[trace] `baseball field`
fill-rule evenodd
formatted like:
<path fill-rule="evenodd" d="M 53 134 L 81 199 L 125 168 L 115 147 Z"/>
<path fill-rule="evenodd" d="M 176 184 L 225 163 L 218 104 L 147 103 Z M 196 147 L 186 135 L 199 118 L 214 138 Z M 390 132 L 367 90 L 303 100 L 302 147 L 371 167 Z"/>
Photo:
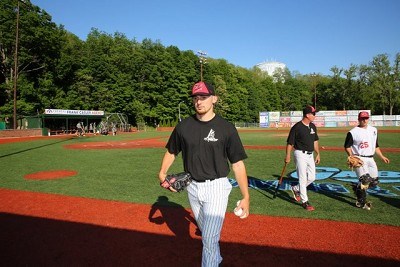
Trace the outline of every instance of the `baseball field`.
<path fill-rule="evenodd" d="M 201 241 L 191 212 L 186 193 L 173 193 L 161 188 L 157 177 L 166 142 L 170 132 L 148 131 L 120 134 L 113 136 L 90 136 L 78 137 L 71 135 L 23 138 L 0 138 L 0 237 L 2 241 L 1 259 L 4 266 L 200 266 L 201 256 Z M 377 163 L 383 177 L 378 189 L 369 192 L 368 198 L 372 203 L 372 209 L 368 211 L 354 207 L 355 199 L 351 189 L 351 172 L 346 165 L 346 156 L 343 145 L 347 129 L 320 129 L 321 164 L 318 169 L 319 177 L 309 189 L 310 202 L 317 209 L 313 212 L 307 212 L 297 203 L 293 201 L 288 185 L 297 181 L 291 175 L 295 169 L 294 163 L 290 163 L 285 170 L 283 182 L 276 198 L 272 197 L 283 167 L 285 142 L 289 129 L 238 129 L 249 157 L 245 162 L 251 188 L 251 216 L 243 221 L 233 214 L 234 205 L 240 197 L 240 191 L 234 182 L 221 239 L 221 250 L 225 266 L 350 266 L 400 266 L 400 246 L 398 240 L 400 236 L 400 128 L 379 128 L 379 143 L 384 154 L 392 161 L 386 165 L 376 157 Z M 179 156 L 170 172 L 182 172 L 182 163 Z"/>

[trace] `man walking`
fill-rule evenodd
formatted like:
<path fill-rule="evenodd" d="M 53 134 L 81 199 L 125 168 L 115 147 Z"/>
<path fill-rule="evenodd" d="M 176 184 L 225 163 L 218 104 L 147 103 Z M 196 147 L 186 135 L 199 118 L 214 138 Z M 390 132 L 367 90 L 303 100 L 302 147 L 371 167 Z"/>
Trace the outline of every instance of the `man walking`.
<path fill-rule="evenodd" d="M 390 163 L 390 160 L 384 156 L 380 149 L 378 142 L 378 132 L 375 127 L 368 125 L 369 119 L 369 112 L 363 111 L 358 114 L 358 126 L 354 128 L 347 133 L 344 145 L 345 151 L 348 156 L 359 156 L 363 162 L 362 166 L 354 169 L 359 180 L 359 183 L 353 188 L 357 197 L 356 205 L 357 207 L 369 210 L 371 205 L 367 201 L 367 194 L 366 192 L 369 187 L 375 187 L 378 183 L 378 170 L 377 165 L 373 157 L 375 153 L 379 156 L 384 163 Z"/>
<path fill-rule="evenodd" d="M 307 191 L 307 187 L 316 179 L 316 171 L 315 164 L 320 164 L 320 159 L 317 129 L 313 122 L 315 118 L 316 114 L 315 108 L 311 106 L 308 106 L 303 109 L 303 118 L 292 127 L 289 133 L 287 140 L 285 164 L 289 163 L 291 159 L 291 153 L 294 148 L 294 157 L 296 166 L 296 170 L 299 181 L 297 185 L 291 187 L 294 198 L 297 202 L 301 202 L 302 207 L 308 211 L 316 210 L 309 202 Z M 316 155 L 314 160 L 314 151 Z"/>
<path fill-rule="evenodd" d="M 243 197 L 238 207 L 243 209 L 243 215 L 239 218 L 246 218 L 249 214 L 249 204 L 250 198 L 248 190 L 248 183 L 246 169 L 243 161 L 247 156 L 236 129 L 233 125 L 214 112 L 214 106 L 218 100 L 213 86 L 204 82 L 198 82 L 193 86 L 191 95 L 196 114 L 183 120 L 177 125 L 172 133 L 166 146 L 167 150 L 163 158 L 159 175 L 160 183 L 163 184 L 169 168 L 173 163 L 177 155 L 181 152 L 185 171 L 191 173 L 193 180 L 187 188 L 189 201 L 197 223 L 202 235 L 203 248 L 202 255 L 202 267 L 218 266 L 222 261 L 219 244 L 220 236 L 224 220 L 229 197 L 232 187 L 227 177 L 230 170 L 229 163 L 230 163 Z M 170 186 L 168 190 L 175 191 Z"/>

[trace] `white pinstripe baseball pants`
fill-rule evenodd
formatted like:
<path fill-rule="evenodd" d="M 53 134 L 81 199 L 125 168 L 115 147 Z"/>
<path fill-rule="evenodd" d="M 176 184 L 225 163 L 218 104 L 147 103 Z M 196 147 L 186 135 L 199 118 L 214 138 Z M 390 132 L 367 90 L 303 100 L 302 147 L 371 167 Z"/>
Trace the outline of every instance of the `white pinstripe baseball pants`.
<path fill-rule="evenodd" d="M 222 260 L 220 253 L 219 241 L 227 207 L 229 195 L 231 191 L 232 186 L 226 177 L 211 181 L 199 182 L 194 181 L 187 187 L 189 201 L 199 228 L 202 233 L 202 241 L 203 245 L 202 256 L 202 267 L 217 267 Z"/>
<path fill-rule="evenodd" d="M 300 191 L 301 202 L 303 203 L 308 201 L 307 186 L 314 182 L 316 178 L 316 173 L 315 162 L 313 153 L 309 154 L 303 152 L 299 150 L 294 150 L 294 156 L 296 167 L 297 174 L 299 179 L 299 184 L 293 188 Z"/>

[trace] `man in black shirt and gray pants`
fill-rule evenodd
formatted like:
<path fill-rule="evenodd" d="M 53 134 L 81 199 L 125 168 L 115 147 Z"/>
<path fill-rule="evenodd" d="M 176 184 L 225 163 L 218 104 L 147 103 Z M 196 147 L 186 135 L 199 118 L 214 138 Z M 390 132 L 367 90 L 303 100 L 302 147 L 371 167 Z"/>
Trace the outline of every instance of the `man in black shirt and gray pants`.
<path fill-rule="evenodd" d="M 308 211 L 313 211 L 315 208 L 308 202 L 307 187 L 316 179 L 316 171 L 315 164 L 319 164 L 320 160 L 317 130 L 316 126 L 312 123 L 315 118 L 316 112 L 315 108 L 311 106 L 308 106 L 303 109 L 303 116 L 302 120 L 298 122 L 291 128 L 287 141 L 285 164 L 289 163 L 291 159 L 291 152 L 294 148 L 294 156 L 296 167 L 297 175 L 299 179 L 299 183 L 291 188 L 294 198 L 297 202 L 301 202 L 302 207 Z M 314 151 L 316 155 L 314 161 Z"/>
<path fill-rule="evenodd" d="M 219 244 L 220 236 L 226 212 L 229 197 L 232 187 L 227 177 L 231 168 L 236 179 L 243 197 L 238 204 L 237 209 L 244 210 L 239 217 L 243 219 L 249 216 L 250 197 L 248 187 L 247 173 L 244 162 L 247 156 L 235 126 L 214 112 L 214 106 L 218 100 L 213 85 L 200 81 L 193 86 L 191 95 L 196 114 L 181 121 L 174 129 L 166 146 L 167 150 L 164 155 L 159 174 L 160 185 L 162 185 L 169 169 L 177 155 L 181 153 L 185 172 L 191 173 L 193 180 L 187 187 L 189 202 L 202 236 L 203 249 L 201 267 L 216 267 L 220 265 L 222 260 Z M 192 264 L 198 266 L 197 262 Z M 172 191 L 171 187 L 167 188 Z"/>

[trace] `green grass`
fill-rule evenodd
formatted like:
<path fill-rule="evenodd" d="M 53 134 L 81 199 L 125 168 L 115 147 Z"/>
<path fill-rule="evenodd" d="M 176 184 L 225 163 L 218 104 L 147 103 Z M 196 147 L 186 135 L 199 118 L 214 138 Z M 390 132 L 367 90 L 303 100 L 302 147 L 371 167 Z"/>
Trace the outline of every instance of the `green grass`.
<path fill-rule="evenodd" d="M 64 145 L 83 142 L 114 141 L 124 141 L 138 139 L 159 137 L 166 141 L 170 133 L 150 131 L 112 136 L 105 136 L 74 138 L 63 140 L 56 138 L 0 145 L 0 187 L 14 189 L 130 202 L 152 204 L 162 195 L 168 196 L 170 200 L 185 207 L 189 207 L 186 193 L 174 194 L 160 187 L 157 178 L 160 165 L 165 148 L 124 149 L 82 150 L 65 149 Z M 272 198 L 272 190 L 250 189 L 251 197 L 251 212 L 255 214 L 350 221 L 400 226 L 399 216 L 400 200 L 399 196 L 393 197 L 371 196 L 367 197 L 374 203 L 371 211 L 354 208 L 355 199 L 352 193 L 338 194 L 309 191 L 309 197 L 312 204 L 316 206 L 316 212 L 306 212 L 297 204 L 292 201 L 290 192 L 281 190 L 276 199 Z M 245 162 L 249 176 L 262 180 L 276 180 L 282 172 L 285 150 L 247 150 L 249 158 Z M 288 129 L 285 131 L 270 131 L 240 132 L 244 145 L 285 145 Z M 35 172 L 61 169 L 74 170 L 79 173 L 75 176 L 59 180 L 37 181 L 23 179 L 24 175 Z M 344 151 L 321 150 L 321 166 L 348 169 L 345 163 L 346 157 Z M 321 132 L 320 146 L 342 147 L 347 129 L 340 132 Z M 385 153 L 392 163 L 387 165 L 377 159 L 379 170 L 400 171 L 400 153 Z M 379 137 L 381 147 L 399 147 L 400 133 L 386 133 L 382 131 Z M 231 194 L 228 211 L 232 211 L 236 201 L 241 198 L 239 188 L 234 188 Z M 177 172 L 182 171 L 182 162 L 179 156 L 170 171 Z M 381 184 L 380 186 L 396 194 L 400 192 L 393 188 L 394 184 Z M 286 173 L 292 172 L 296 168 L 292 162 L 287 166 Z M 341 183 L 330 179 L 317 181 L 317 183 Z M 345 187 L 350 190 L 350 184 L 342 183 Z"/>

